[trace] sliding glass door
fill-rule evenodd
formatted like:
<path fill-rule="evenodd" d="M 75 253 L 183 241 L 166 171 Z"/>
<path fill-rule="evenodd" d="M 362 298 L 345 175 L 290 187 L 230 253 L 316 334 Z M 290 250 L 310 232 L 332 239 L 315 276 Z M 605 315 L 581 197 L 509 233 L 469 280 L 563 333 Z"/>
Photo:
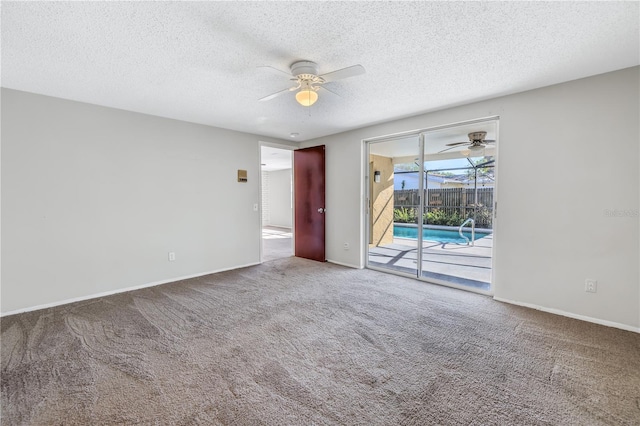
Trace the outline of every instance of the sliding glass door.
<path fill-rule="evenodd" d="M 369 170 L 368 188 L 369 198 L 367 267 L 414 276 L 423 280 L 486 293 L 491 292 L 495 174 L 496 161 L 497 119 L 489 119 L 429 129 L 400 137 L 393 137 L 367 143 Z"/>
<path fill-rule="evenodd" d="M 421 277 L 425 279 L 482 291 L 490 292 L 492 265 L 493 194 L 495 186 L 495 144 L 497 129 L 497 121 L 487 121 L 424 132 L 424 161 L 423 165 L 424 191 Z"/>
<path fill-rule="evenodd" d="M 413 136 L 369 144 L 368 163 L 369 170 L 368 207 L 369 215 L 368 250 L 367 265 L 417 277 L 419 248 L 417 233 L 419 229 L 420 204 L 419 195 L 417 191 L 420 180 L 419 163 L 420 147 L 418 134 Z"/>

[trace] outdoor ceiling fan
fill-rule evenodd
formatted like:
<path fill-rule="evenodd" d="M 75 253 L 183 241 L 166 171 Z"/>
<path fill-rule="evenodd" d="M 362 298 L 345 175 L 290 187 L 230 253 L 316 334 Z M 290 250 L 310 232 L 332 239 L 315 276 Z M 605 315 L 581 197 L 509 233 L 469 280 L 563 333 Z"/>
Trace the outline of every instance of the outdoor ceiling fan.
<path fill-rule="evenodd" d="M 494 140 L 485 139 L 487 132 L 483 131 L 477 132 L 472 132 L 468 134 L 469 140 L 468 142 L 457 142 L 446 144 L 449 148 L 447 148 L 438 152 L 439 153 L 445 152 L 458 147 L 466 145 L 466 149 L 473 151 L 479 151 L 485 148 L 489 144 L 495 144 L 496 141 Z"/>
<path fill-rule="evenodd" d="M 366 69 L 361 65 L 355 65 L 320 75 L 318 73 L 318 68 L 317 64 L 311 61 L 304 60 L 294 62 L 290 67 L 291 73 L 285 72 L 270 66 L 265 66 L 259 67 L 287 77 L 295 83 L 295 86 L 274 93 L 258 100 L 261 101 L 267 101 L 275 98 L 288 92 L 298 91 L 295 96 L 297 102 L 304 106 L 311 106 L 318 100 L 318 91 L 322 89 L 338 95 L 322 85 L 326 83 L 359 75 L 364 74 Z"/>

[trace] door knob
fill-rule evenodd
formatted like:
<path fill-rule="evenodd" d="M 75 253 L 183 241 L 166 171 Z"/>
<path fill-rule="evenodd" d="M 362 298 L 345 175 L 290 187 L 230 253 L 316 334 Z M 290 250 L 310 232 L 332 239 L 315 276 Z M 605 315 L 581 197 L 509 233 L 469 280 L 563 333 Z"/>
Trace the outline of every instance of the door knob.
<path fill-rule="evenodd" d="M 320 208 L 319 207 L 318 212 L 322 214 L 323 213 L 327 210 L 323 208 Z"/>

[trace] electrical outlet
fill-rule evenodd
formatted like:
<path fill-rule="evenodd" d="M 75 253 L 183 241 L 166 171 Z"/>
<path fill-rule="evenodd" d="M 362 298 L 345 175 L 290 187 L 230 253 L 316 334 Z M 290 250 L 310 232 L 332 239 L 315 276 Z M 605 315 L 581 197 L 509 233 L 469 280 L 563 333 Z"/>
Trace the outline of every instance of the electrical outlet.
<path fill-rule="evenodd" d="M 585 292 L 596 293 L 597 291 L 597 280 L 587 279 L 585 281 Z"/>
<path fill-rule="evenodd" d="M 349 243 L 345 242 L 343 245 L 343 249 L 345 250 L 349 250 L 350 246 Z"/>
<path fill-rule="evenodd" d="M 168 260 L 171 261 L 175 261 L 176 259 L 175 252 L 169 252 L 168 255 Z"/>

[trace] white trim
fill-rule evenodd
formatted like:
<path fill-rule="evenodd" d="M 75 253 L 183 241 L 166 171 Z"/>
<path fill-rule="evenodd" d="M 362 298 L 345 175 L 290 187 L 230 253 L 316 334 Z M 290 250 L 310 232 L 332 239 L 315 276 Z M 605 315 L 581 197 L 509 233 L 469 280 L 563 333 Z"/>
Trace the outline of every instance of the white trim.
<path fill-rule="evenodd" d="M 401 132 L 363 139 L 367 143 L 374 142 L 382 142 L 390 139 L 392 140 L 406 138 L 419 135 L 418 134 L 456 127 L 464 125 L 480 123 L 488 121 L 499 120 L 501 116 L 497 115 L 485 117 L 475 119 L 462 121 L 441 125 Z"/>
<path fill-rule="evenodd" d="M 549 313 L 571 318 L 606 326 L 633 332 L 640 333 L 640 327 L 635 327 L 625 324 L 600 319 L 572 313 L 557 309 L 545 307 L 525 302 L 519 302 L 494 296 L 494 300 L 502 302 L 525 307 Z"/>
<path fill-rule="evenodd" d="M 363 268 L 358 266 L 346 263 L 335 261 L 330 259 L 326 259 L 327 262 L 330 263 L 338 265 L 356 269 L 363 269 Z"/>
<path fill-rule="evenodd" d="M 84 296 L 59 301 L 15 310 L 3 313 L 0 313 L 0 317 L 1 317 L 50 308 L 67 304 L 79 302 L 103 297 L 150 287 L 184 280 L 222 272 L 258 265 L 261 263 L 257 262 L 217 270 L 168 279 L 120 289 Z"/>

